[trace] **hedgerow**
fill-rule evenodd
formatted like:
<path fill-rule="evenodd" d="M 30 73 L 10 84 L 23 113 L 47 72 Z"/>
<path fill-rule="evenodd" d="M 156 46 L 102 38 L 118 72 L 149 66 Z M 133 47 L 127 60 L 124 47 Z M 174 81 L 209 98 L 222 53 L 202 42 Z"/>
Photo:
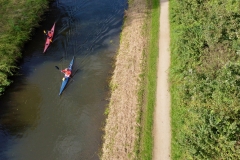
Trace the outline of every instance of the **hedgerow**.
<path fill-rule="evenodd" d="M 239 57 L 240 51 L 240 14 L 239 9 L 240 5 L 240 1 L 232 0 L 170 0 L 170 7 L 171 39 L 171 67 L 170 71 L 172 103 L 172 125 L 173 129 L 172 150 L 172 155 L 173 159 L 240 159 L 240 106 L 240 61 Z"/>

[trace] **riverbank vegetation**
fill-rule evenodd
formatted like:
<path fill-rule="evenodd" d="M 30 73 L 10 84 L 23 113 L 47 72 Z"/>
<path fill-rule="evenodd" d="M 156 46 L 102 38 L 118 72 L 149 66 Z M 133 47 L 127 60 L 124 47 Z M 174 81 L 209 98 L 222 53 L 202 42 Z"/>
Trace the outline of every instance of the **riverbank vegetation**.
<path fill-rule="evenodd" d="M 158 56 L 158 41 L 159 19 L 159 2 L 156 0 L 131 0 L 129 3 L 129 8 L 125 12 L 125 19 L 121 35 L 120 46 L 116 59 L 114 72 L 110 83 L 111 91 L 111 96 L 109 106 L 106 111 L 108 115 L 106 122 L 103 148 L 101 156 L 101 159 L 152 159 L 153 137 L 152 138 L 153 120 L 153 112 L 155 104 L 157 58 Z"/>
<path fill-rule="evenodd" d="M 160 11 L 159 0 L 147 0 L 148 12 L 148 17 L 146 20 L 145 25 L 143 33 L 145 33 L 145 37 L 147 37 L 148 41 L 145 50 L 143 54 L 143 61 L 142 66 L 143 71 L 141 77 L 141 83 L 139 95 L 139 104 L 143 107 L 141 111 L 139 116 L 141 123 L 140 131 L 139 136 L 139 144 L 137 144 L 137 150 L 138 160 L 152 159 L 153 147 L 153 127 L 154 109 L 156 102 L 156 98 L 157 76 L 157 66 L 159 51 L 159 23 Z"/>
<path fill-rule="evenodd" d="M 1 0 L 0 3 L 1 8 L 0 13 L 0 27 L 1 25 L 0 34 L 0 91 L 0 96 L 4 92 L 5 88 L 11 84 L 11 80 L 8 78 L 14 74 L 17 68 L 16 63 L 21 57 L 21 50 L 24 44 L 29 38 L 32 32 L 33 26 L 37 26 L 40 19 L 40 17 L 48 6 L 49 0 L 27 0 L 29 1 L 23 0 Z"/>
<path fill-rule="evenodd" d="M 240 14 L 239 9 L 240 5 L 240 1 L 230 0 L 200 0 L 182 1 L 174 0 L 170 0 L 170 7 L 171 39 L 171 71 L 170 75 L 171 79 L 172 117 L 172 159 L 240 159 L 240 100 L 240 60 L 239 56 L 240 52 Z"/>

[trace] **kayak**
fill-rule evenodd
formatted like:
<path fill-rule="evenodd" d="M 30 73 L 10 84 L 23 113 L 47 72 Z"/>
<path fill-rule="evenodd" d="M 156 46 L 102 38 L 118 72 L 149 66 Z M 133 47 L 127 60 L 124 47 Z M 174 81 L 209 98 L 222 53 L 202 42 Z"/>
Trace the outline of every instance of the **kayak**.
<path fill-rule="evenodd" d="M 45 52 L 49 46 L 53 38 L 55 27 L 55 22 L 52 28 L 49 32 L 52 32 L 52 37 L 50 38 L 47 37 L 45 44 L 43 53 L 45 53 Z"/>
<path fill-rule="evenodd" d="M 65 88 L 70 78 L 71 77 L 64 76 L 61 86 L 59 94 L 60 96 L 61 94 Z M 70 63 L 68 67 L 68 70 L 69 68 L 72 72 L 72 68 L 74 61 L 74 56 Z M 70 74 L 70 76 L 71 76 L 71 75 Z"/>

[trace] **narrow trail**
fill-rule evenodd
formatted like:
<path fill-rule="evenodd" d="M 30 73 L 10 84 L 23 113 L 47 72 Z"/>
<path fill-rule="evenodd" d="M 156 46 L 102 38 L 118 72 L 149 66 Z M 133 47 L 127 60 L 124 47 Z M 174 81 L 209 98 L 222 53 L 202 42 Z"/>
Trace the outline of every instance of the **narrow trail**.
<path fill-rule="evenodd" d="M 154 116 L 154 143 L 153 156 L 153 160 L 169 160 L 171 159 L 170 154 L 171 156 L 171 138 L 170 115 L 170 97 L 168 79 L 168 71 L 170 64 L 170 40 L 169 17 L 169 11 L 168 9 L 169 5 L 169 1 L 167 0 L 160 0 L 160 27 L 159 52 L 158 71 L 157 75 L 158 74 L 156 99 L 157 99 L 155 111 Z"/>

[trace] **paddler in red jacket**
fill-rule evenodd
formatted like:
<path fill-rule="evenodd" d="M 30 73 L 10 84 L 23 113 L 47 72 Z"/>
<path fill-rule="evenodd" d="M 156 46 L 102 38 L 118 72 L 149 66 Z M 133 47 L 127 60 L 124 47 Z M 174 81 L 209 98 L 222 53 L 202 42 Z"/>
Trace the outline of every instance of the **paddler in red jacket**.
<path fill-rule="evenodd" d="M 52 38 L 53 34 L 52 31 L 47 31 L 47 33 L 44 29 L 44 32 L 46 35 L 49 40 L 50 38 L 50 42 L 52 42 Z"/>
<path fill-rule="evenodd" d="M 52 35 L 52 31 L 48 31 L 48 38 L 51 39 L 53 34 Z"/>
<path fill-rule="evenodd" d="M 71 74 L 71 70 L 68 68 L 66 68 L 63 70 L 60 71 L 65 74 L 66 77 L 70 77 Z"/>

